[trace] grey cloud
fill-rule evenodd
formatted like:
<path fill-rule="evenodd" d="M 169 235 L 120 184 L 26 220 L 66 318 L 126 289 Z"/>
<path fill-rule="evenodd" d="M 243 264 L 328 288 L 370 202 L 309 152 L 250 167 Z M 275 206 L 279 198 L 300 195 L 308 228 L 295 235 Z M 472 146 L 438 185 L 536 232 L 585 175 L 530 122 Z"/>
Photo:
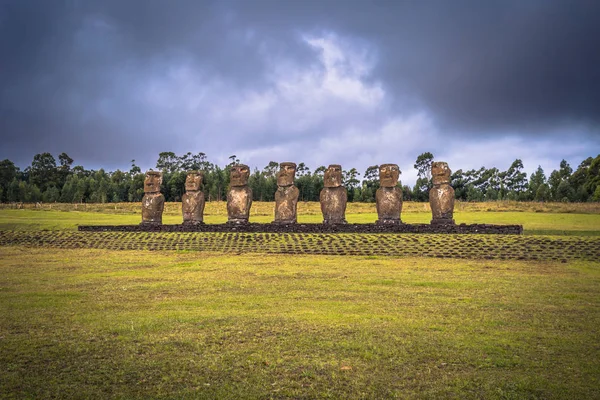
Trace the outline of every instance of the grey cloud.
<path fill-rule="evenodd" d="M 236 153 L 261 154 L 260 148 L 277 148 L 284 154 L 319 161 L 313 154 L 321 138 L 340 139 L 342 129 L 356 128 L 365 132 L 378 130 L 390 119 L 425 112 L 434 120 L 435 133 L 445 138 L 412 145 L 414 154 L 443 147 L 443 140 L 455 140 L 458 149 L 464 137 L 477 141 L 479 137 L 501 137 L 509 133 L 533 138 L 542 137 L 565 138 L 566 131 L 588 146 L 587 151 L 597 152 L 600 112 L 600 3 L 589 1 L 419 2 L 339 0 L 321 1 L 238 0 L 226 1 L 106 1 L 96 2 L 20 0 L 0 2 L 0 133 L 4 144 L 0 154 L 26 166 L 37 151 L 66 152 L 88 167 L 122 167 L 132 158 L 151 167 L 159 151 L 204 151 L 214 160 Z M 324 71 L 315 51 L 302 40 L 302 35 L 337 35 L 352 48 L 364 48 L 375 61 L 374 68 L 359 79 L 366 85 L 381 84 L 386 96 L 385 106 L 373 112 L 334 102 L 324 105 L 316 121 L 303 130 L 293 130 L 302 118 L 293 102 L 275 104 L 264 123 L 253 130 L 238 124 L 248 120 L 215 122 L 206 114 L 216 102 L 225 114 L 238 105 L 242 93 L 267 93 L 273 86 L 273 66 L 286 65 L 291 74 L 300 70 Z M 177 68 L 187 68 L 195 73 L 195 90 L 210 88 L 212 98 L 195 108 L 183 109 L 191 97 L 181 82 L 172 83 Z M 359 141 L 348 152 L 347 164 L 360 157 L 363 163 L 382 154 L 370 148 L 361 150 Z M 148 91 L 157 82 L 167 87 L 160 105 L 149 102 Z"/>

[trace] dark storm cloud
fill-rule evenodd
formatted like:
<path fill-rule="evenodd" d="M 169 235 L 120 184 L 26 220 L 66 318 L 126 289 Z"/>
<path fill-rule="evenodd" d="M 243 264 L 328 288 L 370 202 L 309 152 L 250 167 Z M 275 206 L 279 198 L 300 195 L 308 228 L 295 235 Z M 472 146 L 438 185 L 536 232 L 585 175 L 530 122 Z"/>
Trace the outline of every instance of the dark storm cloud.
<path fill-rule="evenodd" d="M 392 88 L 400 106 L 426 107 L 446 123 L 450 123 L 459 129 L 486 130 L 524 127 L 536 131 L 557 122 L 577 120 L 597 125 L 600 120 L 600 1 L 547 1 L 435 1 L 413 2 L 388 1 L 362 2 L 293 2 L 294 10 L 288 10 L 288 2 L 264 1 L 259 8 L 252 2 L 242 2 L 250 16 L 261 24 L 271 20 L 288 19 L 289 25 L 306 29 L 329 29 L 371 41 L 378 49 L 380 63 L 374 73 Z"/>
<path fill-rule="evenodd" d="M 366 132 L 379 129 L 398 116 L 426 112 L 437 129 L 423 144 L 414 143 L 411 152 L 437 150 L 435 132 L 460 143 L 462 137 L 501 137 L 508 133 L 525 137 L 577 134 L 593 151 L 598 149 L 600 107 L 600 1 L 415 2 L 385 1 L 183 1 L 64 1 L 0 1 L 0 133 L 3 137 L 0 158 L 8 157 L 24 167 L 36 152 L 67 152 L 86 166 L 120 167 L 133 157 L 151 167 L 158 151 L 203 151 L 224 154 L 272 154 L 275 150 L 291 156 L 333 133 L 345 123 Z M 364 104 L 332 103 L 324 100 L 320 110 L 297 103 L 302 96 L 283 96 L 272 71 L 294 74 L 324 73 L 325 67 L 317 58 L 319 50 L 306 43 L 306 37 L 336 36 L 338 45 L 361 51 L 374 60 L 373 67 L 353 77 L 367 86 L 356 93 L 376 93 L 379 86 L 385 94 L 386 106 L 361 110 Z M 378 152 L 365 146 L 359 134 L 346 134 L 354 146 L 347 161 Z M 334 66 L 343 72 L 349 65 L 336 61 Z M 217 116 L 235 112 L 239 119 Z M 399 124 L 408 136 L 411 125 Z M 272 110 L 261 115 L 264 106 Z"/>

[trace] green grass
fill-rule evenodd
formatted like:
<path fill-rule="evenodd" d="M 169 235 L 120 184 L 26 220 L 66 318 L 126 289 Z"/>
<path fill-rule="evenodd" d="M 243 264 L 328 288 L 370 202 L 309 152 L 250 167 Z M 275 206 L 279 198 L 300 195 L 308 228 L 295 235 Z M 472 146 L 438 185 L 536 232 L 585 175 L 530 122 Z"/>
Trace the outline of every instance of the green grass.
<path fill-rule="evenodd" d="M 0 397 L 31 398 L 67 397 L 88 398 L 454 398 L 518 399 L 525 398 L 591 399 L 600 397 L 600 350 L 598 346 L 600 319 L 600 267 L 595 262 L 572 262 L 568 263 L 331 256 L 227 255 L 222 253 L 117 251 L 86 249 L 74 250 L 5 246 L 0 251 Z"/>
<path fill-rule="evenodd" d="M 78 224 L 139 224 L 139 204 L 43 205 L 41 209 L 0 207 L 0 398 L 321 398 L 600 399 L 600 263 L 600 238 L 600 226 L 600 214 L 596 204 L 497 203 L 457 203 L 456 223 L 524 224 L 526 236 L 470 235 L 245 234 L 241 233 L 102 233 L 76 232 Z M 350 223 L 371 223 L 377 218 L 372 204 L 350 204 L 346 215 Z M 426 203 L 406 203 L 402 218 L 407 223 L 428 223 L 431 217 Z M 299 204 L 299 222 L 322 222 L 317 203 Z M 225 223 L 225 203 L 209 203 L 204 217 L 207 223 Z M 271 222 L 272 203 L 253 204 L 251 222 Z M 167 224 L 181 224 L 180 204 L 168 202 L 163 221 Z"/>
<path fill-rule="evenodd" d="M 456 223 L 520 224 L 524 226 L 524 234 L 585 235 L 600 235 L 600 214 L 554 213 L 522 212 L 496 212 L 456 211 L 455 216 Z M 118 225 L 139 224 L 141 220 L 141 214 L 125 214 L 102 212 L 61 211 L 22 209 L 0 209 L 0 230 L 76 230 L 78 225 Z M 432 215 L 428 212 L 408 212 L 401 215 L 404 223 L 429 223 Z M 349 223 L 373 223 L 377 218 L 377 213 L 353 213 L 346 216 Z M 222 210 L 219 214 L 210 214 L 205 216 L 205 222 L 211 224 L 227 222 L 226 212 Z M 314 214 L 299 214 L 298 219 L 299 223 L 322 223 L 322 215 Z M 169 213 L 163 216 L 163 224 L 179 224 L 183 221 L 181 215 Z M 251 215 L 250 222 L 269 223 L 273 220 L 271 215 Z"/>

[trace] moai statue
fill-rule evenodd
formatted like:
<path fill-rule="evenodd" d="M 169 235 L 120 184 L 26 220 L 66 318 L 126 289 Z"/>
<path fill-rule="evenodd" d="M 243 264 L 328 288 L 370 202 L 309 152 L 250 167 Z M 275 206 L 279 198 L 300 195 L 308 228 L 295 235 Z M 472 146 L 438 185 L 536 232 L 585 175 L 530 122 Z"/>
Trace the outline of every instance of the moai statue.
<path fill-rule="evenodd" d="M 396 186 L 401 172 L 397 164 L 383 164 L 379 167 L 380 187 L 376 192 L 376 205 L 378 216 L 377 224 L 401 224 L 402 196 L 402 190 Z"/>
<path fill-rule="evenodd" d="M 320 204 L 324 220 L 323 224 L 346 224 L 345 213 L 347 199 L 347 191 L 342 185 L 342 169 L 340 165 L 329 165 L 324 175 L 324 187 L 320 193 Z"/>
<path fill-rule="evenodd" d="M 275 218 L 273 223 L 278 224 L 293 224 L 297 222 L 297 205 L 299 193 L 298 188 L 294 186 L 294 181 L 296 170 L 296 164 L 291 162 L 285 162 L 280 164 L 280 169 L 277 175 L 277 183 L 278 187 L 275 193 Z"/>
<path fill-rule="evenodd" d="M 454 189 L 449 185 L 451 172 L 446 162 L 433 162 L 431 171 L 432 173 L 433 187 L 429 193 L 429 198 L 432 214 L 432 219 L 431 224 L 454 224 L 453 215 L 455 196 Z"/>
<path fill-rule="evenodd" d="M 145 176 L 144 185 L 144 191 L 145 193 L 142 200 L 142 225 L 158 225 L 162 224 L 162 215 L 164 208 L 164 196 L 160 193 L 160 189 L 162 181 L 162 173 L 155 171 L 148 171 Z"/>
<path fill-rule="evenodd" d="M 248 184 L 248 180 L 250 173 L 248 165 L 239 164 L 231 167 L 230 174 L 230 188 L 227 194 L 228 223 L 237 224 L 241 224 L 248 223 L 250 210 L 252 202 L 252 191 Z"/>
<path fill-rule="evenodd" d="M 197 171 L 190 171 L 187 175 L 185 185 L 186 192 L 182 197 L 182 204 L 183 224 L 189 225 L 198 224 L 203 224 L 203 214 L 205 203 L 204 193 L 200 190 L 201 188 L 203 176 L 201 172 Z"/>

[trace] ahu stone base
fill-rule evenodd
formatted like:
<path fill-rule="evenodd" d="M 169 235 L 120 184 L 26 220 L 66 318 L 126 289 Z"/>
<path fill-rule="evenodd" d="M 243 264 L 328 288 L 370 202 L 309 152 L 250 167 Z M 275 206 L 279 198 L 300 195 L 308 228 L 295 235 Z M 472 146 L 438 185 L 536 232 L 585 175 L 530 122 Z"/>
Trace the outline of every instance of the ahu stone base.
<path fill-rule="evenodd" d="M 288 224 L 256 223 L 226 223 L 224 224 L 192 224 L 170 225 L 145 224 L 135 225 L 82 225 L 78 227 L 78 231 L 99 232 L 115 231 L 122 232 L 240 232 L 273 233 L 404 233 L 439 234 L 487 234 L 520 235 L 524 232 L 522 225 L 463 224 L 367 224 L 322 224 L 314 223 L 310 224 L 292 223 Z"/>

